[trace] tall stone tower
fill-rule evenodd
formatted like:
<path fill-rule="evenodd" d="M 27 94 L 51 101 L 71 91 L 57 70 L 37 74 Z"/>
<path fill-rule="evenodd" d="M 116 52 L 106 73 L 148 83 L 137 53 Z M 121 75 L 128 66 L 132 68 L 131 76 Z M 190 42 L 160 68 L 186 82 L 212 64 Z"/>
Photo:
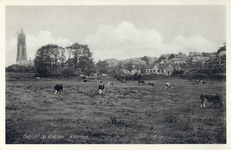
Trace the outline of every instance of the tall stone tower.
<path fill-rule="evenodd" d="M 26 47 L 26 37 L 24 33 L 23 34 L 23 29 L 21 29 L 20 33 L 17 32 L 18 37 L 17 50 L 17 54 L 16 63 L 19 63 L 19 65 L 21 61 L 27 60 Z"/>

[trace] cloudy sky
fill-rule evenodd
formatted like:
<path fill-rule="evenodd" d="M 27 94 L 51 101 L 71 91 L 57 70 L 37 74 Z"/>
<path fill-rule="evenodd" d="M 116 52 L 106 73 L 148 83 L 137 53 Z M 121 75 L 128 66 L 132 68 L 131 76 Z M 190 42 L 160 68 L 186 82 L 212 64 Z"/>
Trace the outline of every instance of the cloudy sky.
<path fill-rule="evenodd" d="M 165 5 L 154 5 L 150 6 L 5 6 L 5 23 L 6 57 L 6 66 L 16 63 L 17 43 L 17 33 L 22 27 L 26 35 L 27 53 L 28 58 L 33 59 L 37 49 L 46 44 L 56 44 L 63 47 L 68 46 L 73 43 L 87 44 L 93 54 L 94 61 L 102 60 L 110 58 L 123 59 L 142 56 L 159 57 L 161 54 L 182 52 L 187 54 L 191 51 L 204 52 L 215 52 L 226 40 L 226 5 L 206 5 L 202 6 L 196 5 L 169 6 Z"/>

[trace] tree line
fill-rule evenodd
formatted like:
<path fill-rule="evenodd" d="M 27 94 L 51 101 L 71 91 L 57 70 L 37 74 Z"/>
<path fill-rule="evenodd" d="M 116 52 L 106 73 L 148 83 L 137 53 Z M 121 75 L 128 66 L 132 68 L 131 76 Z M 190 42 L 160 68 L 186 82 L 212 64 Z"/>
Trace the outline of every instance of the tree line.
<path fill-rule="evenodd" d="M 59 47 L 58 45 L 50 44 L 41 47 L 37 50 L 34 61 L 34 66 L 22 66 L 15 64 L 8 67 L 6 69 L 7 72 L 34 72 L 41 76 L 47 76 L 50 74 L 53 76 L 57 76 L 57 73 L 67 77 L 70 76 L 74 76 L 82 74 L 90 76 L 95 73 L 102 74 L 107 74 L 111 76 L 120 80 L 134 78 L 130 75 L 126 75 L 123 70 L 126 69 L 131 72 L 133 68 L 133 65 L 131 61 L 126 63 L 121 62 L 114 66 L 110 66 L 106 61 L 99 61 L 95 64 L 93 61 L 92 54 L 89 49 L 88 45 L 84 45 L 75 43 L 70 46 L 66 47 Z M 185 75 L 185 71 L 176 71 L 172 74 L 175 76 L 182 76 L 191 77 L 206 74 L 209 78 L 213 78 L 214 74 L 221 73 L 226 73 L 226 65 L 223 64 L 226 62 L 226 54 L 221 57 L 217 55 L 214 57 L 210 57 L 204 64 L 200 61 L 193 63 L 190 59 L 184 64 L 180 64 L 181 67 L 189 71 Z M 145 61 L 147 66 L 149 64 L 149 60 L 147 56 L 145 56 L 140 59 Z M 141 73 L 145 73 L 145 65 L 140 65 Z M 156 60 L 157 63 L 164 59 L 163 55 Z M 173 54 L 171 54 L 168 59 L 174 58 L 176 56 Z M 136 74 L 134 77 L 137 79 L 141 77 Z M 223 47 L 218 50 L 223 50 Z M 56 71 L 60 69 L 62 71 Z"/>

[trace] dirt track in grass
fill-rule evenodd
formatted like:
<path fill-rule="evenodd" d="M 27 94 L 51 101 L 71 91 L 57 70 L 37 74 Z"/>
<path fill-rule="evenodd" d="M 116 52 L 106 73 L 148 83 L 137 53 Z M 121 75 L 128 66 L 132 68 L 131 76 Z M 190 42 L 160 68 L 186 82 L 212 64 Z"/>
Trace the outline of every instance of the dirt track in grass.
<path fill-rule="evenodd" d="M 48 79 L 34 80 L 20 79 L 22 80 L 10 80 L 6 79 L 6 99 L 5 103 L 6 109 L 6 142 L 11 143 L 30 144 L 34 143 L 38 144 L 42 143 L 53 144 L 76 144 L 81 143 L 97 144 L 101 143 L 124 144 L 138 144 L 195 143 L 226 143 L 226 91 L 225 82 L 215 80 L 211 86 L 209 81 L 204 85 L 195 85 L 184 79 L 178 79 L 168 78 L 170 79 L 153 80 L 155 86 L 139 86 L 136 81 L 124 83 L 113 81 L 114 86 L 107 86 L 104 95 L 99 95 L 94 92 L 99 87 L 95 80 L 87 84 L 73 79 L 65 80 Z M 212 103 L 206 103 L 207 108 L 200 108 L 200 94 L 218 94 L 224 103 L 224 107 L 212 107 Z M 60 83 L 64 85 L 64 93 L 55 95 L 53 92 L 54 85 Z M 165 90 L 164 86 L 166 82 L 170 82 L 174 88 Z M 106 84 L 108 80 L 104 79 L 104 83 Z"/>

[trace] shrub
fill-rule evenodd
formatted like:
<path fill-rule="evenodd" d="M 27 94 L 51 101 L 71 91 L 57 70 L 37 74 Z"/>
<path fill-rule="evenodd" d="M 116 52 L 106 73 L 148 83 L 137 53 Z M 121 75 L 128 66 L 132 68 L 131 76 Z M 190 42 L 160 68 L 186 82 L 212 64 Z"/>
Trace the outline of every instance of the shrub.
<path fill-rule="evenodd" d="M 75 77 L 76 76 L 73 70 L 69 68 L 68 68 L 64 70 L 63 70 L 61 74 L 62 74 L 63 77 Z"/>

